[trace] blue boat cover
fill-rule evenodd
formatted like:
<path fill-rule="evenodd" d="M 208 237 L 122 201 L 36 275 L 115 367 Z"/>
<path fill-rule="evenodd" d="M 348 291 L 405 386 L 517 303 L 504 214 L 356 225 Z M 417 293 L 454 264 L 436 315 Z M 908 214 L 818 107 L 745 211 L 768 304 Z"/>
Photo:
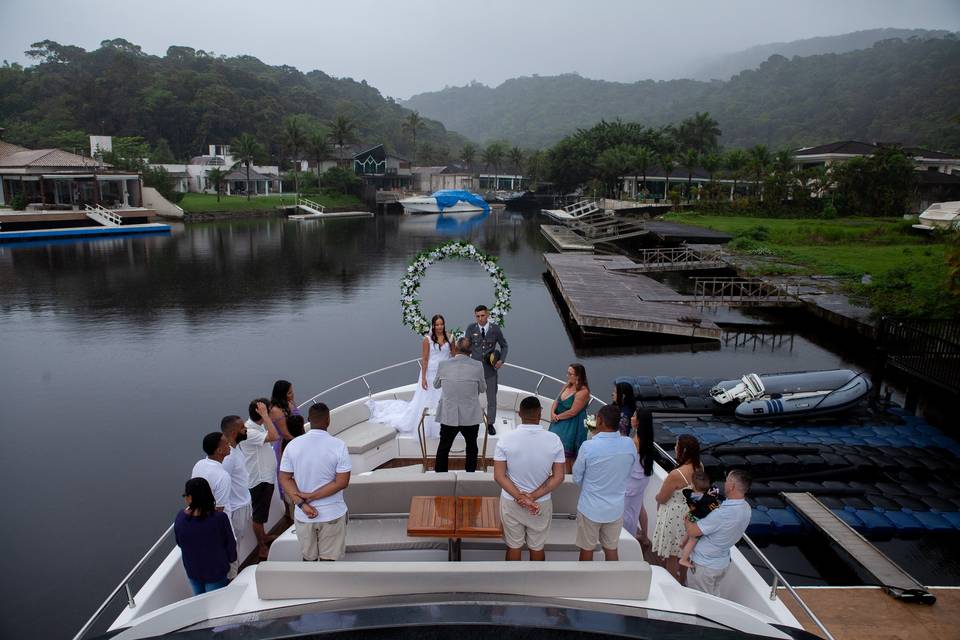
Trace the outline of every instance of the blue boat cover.
<path fill-rule="evenodd" d="M 440 190 L 433 193 L 432 195 L 436 200 L 438 208 L 442 212 L 444 209 L 452 207 L 458 202 L 463 201 L 477 206 L 483 209 L 485 213 L 489 213 L 489 206 L 485 200 L 478 195 L 465 190 Z"/>

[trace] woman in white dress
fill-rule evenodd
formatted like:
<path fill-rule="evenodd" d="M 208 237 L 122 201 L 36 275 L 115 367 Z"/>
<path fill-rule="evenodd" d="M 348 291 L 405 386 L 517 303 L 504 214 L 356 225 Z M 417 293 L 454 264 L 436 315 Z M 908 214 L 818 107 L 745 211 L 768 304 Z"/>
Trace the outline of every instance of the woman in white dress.
<path fill-rule="evenodd" d="M 445 327 L 445 321 L 443 315 L 437 314 L 431 320 L 431 332 L 422 340 L 421 370 L 415 393 L 410 401 L 386 400 L 372 402 L 370 406 L 371 421 L 391 425 L 400 433 L 416 433 L 424 407 L 429 407 L 430 414 L 424 418 L 425 433 L 428 438 L 439 436 L 440 426 L 435 417 L 442 390 L 433 388 L 433 382 L 440 362 L 451 358 L 456 352 Z"/>

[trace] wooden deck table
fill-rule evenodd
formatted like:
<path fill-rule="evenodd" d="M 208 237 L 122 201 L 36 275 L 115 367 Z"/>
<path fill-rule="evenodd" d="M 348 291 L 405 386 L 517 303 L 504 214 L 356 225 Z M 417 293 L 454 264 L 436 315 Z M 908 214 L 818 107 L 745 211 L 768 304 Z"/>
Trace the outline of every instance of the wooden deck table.
<path fill-rule="evenodd" d="M 498 497 L 415 496 L 411 500 L 407 531 L 407 535 L 413 537 L 448 537 L 448 560 L 457 561 L 461 559 L 460 541 L 464 538 L 497 538 L 502 536 Z"/>

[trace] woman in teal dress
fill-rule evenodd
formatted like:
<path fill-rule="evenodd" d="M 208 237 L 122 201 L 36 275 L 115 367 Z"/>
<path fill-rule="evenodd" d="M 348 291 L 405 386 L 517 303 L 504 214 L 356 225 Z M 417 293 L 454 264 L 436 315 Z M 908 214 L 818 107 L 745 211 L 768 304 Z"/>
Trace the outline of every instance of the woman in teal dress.
<path fill-rule="evenodd" d="M 567 370 L 567 382 L 554 402 L 551 411 L 551 422 L 549 430 L 559 436 L 563 444 L 566 460 L 567 473 L 572 473 L 572 468 L 581 444 L 588 438 L 585 424 L 586 410 L 591 398 L 585 368 L 580 363 L 572 363 Z"/>

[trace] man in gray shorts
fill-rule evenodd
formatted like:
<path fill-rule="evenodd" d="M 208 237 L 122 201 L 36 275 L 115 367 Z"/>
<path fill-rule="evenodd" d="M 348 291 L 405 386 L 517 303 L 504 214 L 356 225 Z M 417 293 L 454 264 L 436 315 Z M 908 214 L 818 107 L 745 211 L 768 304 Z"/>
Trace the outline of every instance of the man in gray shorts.
<path fill-rule="evenodd" d="M 494 478 L 501 487 L 500 509 L 503 532 L 507 548 L 506 561 L 520 561 L 524 545 L 528 548 L 531 561 L 545 561 L 545 547 L 552 518 L 551 492 L 563 482 L 565 470 L 565 456 L 560 438 L 540 425 L 542 408 L 538 398 L 530 396 L 521 401 L 518 413 L 523 423 L 513 431 L 499 437 L 494 456 Z"/>
<path fill-rule="evenodd" d="M 591 561 L 598 541 L 603 549 L 605 561 L 618 561 L 618 544 L 620 532 L 623 527 L 623 517 L 627 480 L 638 456 L 637 450 L 632 440 L 619 434 L 620 409 L 614 405 L 606 405 L 597 414 L 597 433 L 582 445 L 573 468 L 573 480 L 582 488 L 578 503 L 576 543 L 580 550 L 580 561 Z"/>
<path fill-rule="evenodd" d="M 350 482 L 351 462 L 346 443 L 326 433 L 330 423 L 330 411 L 324 403 L 316 403 L 309 409 L 310 430 L 289 442 L 283 453 L 280 464 L 280 481 L 286 493 L 291 496 L 296 507 L 295 512 L 296 532 L 304 561 L 338 560 L 345 552 L 346 521 L 347 507 L 342 492 Z"/>

